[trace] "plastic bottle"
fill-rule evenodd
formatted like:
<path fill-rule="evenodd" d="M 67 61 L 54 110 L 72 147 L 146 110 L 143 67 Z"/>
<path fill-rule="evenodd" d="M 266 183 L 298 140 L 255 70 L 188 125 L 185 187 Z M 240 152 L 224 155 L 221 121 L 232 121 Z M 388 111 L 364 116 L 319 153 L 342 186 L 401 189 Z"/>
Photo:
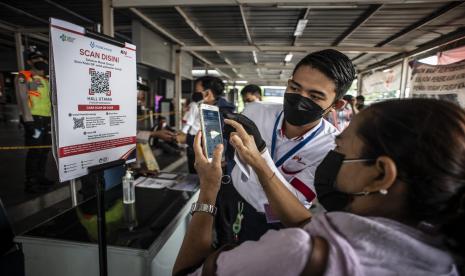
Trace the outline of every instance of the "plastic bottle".
<path fill-rule="evenodd" d="M 128 204 L 134 203 L 135 201 L 135 192 L 134 179 L 130 170 L 127 170 L 125 175 L 124 175 L 122 179 L 123 191 L 123 203 Z"/>

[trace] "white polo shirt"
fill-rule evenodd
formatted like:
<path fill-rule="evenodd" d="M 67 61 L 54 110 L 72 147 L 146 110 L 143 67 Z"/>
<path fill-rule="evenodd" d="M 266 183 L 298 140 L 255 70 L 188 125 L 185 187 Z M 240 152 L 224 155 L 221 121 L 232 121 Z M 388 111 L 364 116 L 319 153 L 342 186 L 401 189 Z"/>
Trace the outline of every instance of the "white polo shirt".
<path fill-rule="evenodd" d="M 192 135 L 196 135 L 197 133 L 200 129 L 200 122 L 199 117 L 200 119 L 199 108 L 199 103 L 193 102 L 189 104 L 188 109 L 187 111 L 183 117 L 182 121 L 183 125 L 182 130 L 183 133 Z"/>
<path fill-rule="evenodd" d="M 247 106 L 243 114 L 251 119 L 257 126 L 263 139 L 266 143 L 267 149 L 262 155 L 270 166 L 285 185 L 303 204 L 310 202 L 316 197 L 316 192 L 314 186 L 314 175 L 316 168 L 330 150 L 334 149 L 335 145 L 335 136 L 339 134 L 338 130 L 334 126 L 324 119 L 314 128 L 301 136 L 290 139 L 285 136 L 283 128 L 284 117 L 282 104 L 263 103 L 261 104 Z M 236 160 L 237 165 L 233 168 L 231 175 L 233 180 L 233 184 L 241 196 L 259 212 L 264 212 L 264 206 L 268 201 L 256 175 L 251 169 L 241 164 L 238 158 Z M 294 154 L 290 155 L 278 168 L 274 164 L 301 142 L 308 139 L 308 142 L 299 150 Z M 272 158 L 271 146 L 274 132 L 276 133 L 276 137 L 274 158 Z"/>

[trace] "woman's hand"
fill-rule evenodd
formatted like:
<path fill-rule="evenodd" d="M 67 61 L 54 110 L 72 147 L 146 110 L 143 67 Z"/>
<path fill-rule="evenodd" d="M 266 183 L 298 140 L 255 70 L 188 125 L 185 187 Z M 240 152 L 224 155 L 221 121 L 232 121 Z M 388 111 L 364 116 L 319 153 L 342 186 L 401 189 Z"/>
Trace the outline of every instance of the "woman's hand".
<path fill-rule="evenodd" d="M 264 163 L 264 161 L 257 147 L 253 136 L 248 134 L 241 124 L 233 120 L 225 119 L 225 123 L 233 127 L 236 131 L 231 133 L 230 138 L 230 143 L 235 149 L 239 156 L 241 160 L 254 168 L 258 165 Z"/>
<path fill-rule="evenodd" d="M 200 182 L 200 189 L 199 202 L 211 204 L 215 204 L 217 194 L 220 188 L 222 175 L 221 160 L 223 149 L 223 145 L 221 144 L 217 145 L 213 153 L 213 158 L 211 162 L 209 162 L 202 149 L 201 144 L 202 133 L 203 132 L 199 131 L 195 138 L 193 147 L 195 154 L 195 161 L 194 165 L 197 172 L 199 176 Z"/>

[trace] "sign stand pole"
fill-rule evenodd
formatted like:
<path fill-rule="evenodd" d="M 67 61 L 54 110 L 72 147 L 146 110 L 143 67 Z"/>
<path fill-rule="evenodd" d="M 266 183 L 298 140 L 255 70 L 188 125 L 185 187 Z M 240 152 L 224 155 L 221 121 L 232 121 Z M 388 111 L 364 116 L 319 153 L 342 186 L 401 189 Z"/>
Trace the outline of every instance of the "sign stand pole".
<path fill-rule="evenodd" d="M 105 185 L 104 172 L 105 170 L 125 164 L 125 160 L 121 159 L 122 160 L 117 160 L 103 164 L 89 167 L 88 169 L 90 174 L 92 175 L 96 185 L 97 201 L 97 206 L 98 238 L 99 260 L 99 266 L 100 276 L 108 276 L 107 255 L 106 225 L 105 212 Z"/>

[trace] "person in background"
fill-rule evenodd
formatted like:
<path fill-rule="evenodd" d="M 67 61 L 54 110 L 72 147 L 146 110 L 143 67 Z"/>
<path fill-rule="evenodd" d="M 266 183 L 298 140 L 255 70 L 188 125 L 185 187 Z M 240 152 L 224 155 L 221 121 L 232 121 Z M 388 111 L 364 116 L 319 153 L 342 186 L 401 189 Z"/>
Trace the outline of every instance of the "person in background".
<path fill-rule="evenodd" d="M 356 99 L 356 103 L 355 105 L 358 111 L 360 111 L 366 107 L 364 101 L 365 103 L 365 97 L 363 95 L 359 95 L 354 99 Z"/>
<path fill-rule="evenodd" d="M 187 149 L 186 148 L 188 167 L 189 173 L 193 174 L 195 173 L 194 162 L 194 154 L 192 146 L 191 141 L 193 141 L 195 136 L 200 129 L 200 120 L 196 120 L 199 118 L 199 104 L 203 99 L 203 95 L 200 91 L 194 90 L 191 96 L 191 102 L 188 106 L 187 110 L 183 117 L 182 122 L 183 125 L 181 130 L 182 134 L 177 136 L 185 136 L 184 144 L 189 141 Z"/>
<path fill-rule="evenodd" d="M 235 106 L 229 102 L 223 97 L 224 93 L 224 83 L 220 78 L 209 76 L 204 76 L 195 80 L 193 99 L 200 100 L 200 95 L 202 96 L 201 101 L 197 102 L 211 105 L 215 105 L 219 107 L 220 114 L 231 113 L 235 111 Z M 190 173 L 195 173 L 193 153 L 193 139 L 200 129 L 200 113 L 197 105 L 193 110 L 186 123 L 190 124 L 189 136 L 183 131 L 177 134 L 177 142 L 183 144 L 188 144 L 187 152 L 191 157 L 188 165 Z"/>
<path fill-rule="evenodd" d="M 50 86 L 48 76 L 49 72 L 48 59 L 44 54 L 34 48 L 28 55 L 27 63 L 31 70 L 20 71 L 16 80 L 16 89 L 18 104 L 21 116 L 21 122 L 23 123 L 25 132 L 25 146 L 51 146 L 52 142 L 51 135 L 51 115 Z M 50 150 L 49 148 L 34 148 L 28 150 L 26 158 L 25 171 L 25 192 L 34 193 L 49 189 L 54 182 L 47 179 L 45 175 L 47 160 Z"/>
<path fill-rule="evenodd" d="M 342 131 L 348 126 L 352 119 L 355 114 L 356 114 L 354 104 L 353 105 L 354 100 L 353 96 L 349 95 L 344 95 L 343 100 L 344 100 L 344 104 L 341 108 L 337 109 L 333 109 L 330 113 L 328 113 L 326 117 L 330 123 L 334 125 L 339 131 Z"/>
<path fill-rule="evenodd" d="M 278 169 L 277 173 L 283 176 L 289 184 L 288 189 L 304 204 L 308 207 L 317 196 L 314 185 L 314 173 L 316 168 L 328 151 L 334 148 L 334 138 L 339 133 L 336 128 L 322 117 L 333 108 L 338 108 L 343 104 L 342 97 L 350 87 L 355 76 L 355 67 L 347 56 L 335 50 L 329 49 L 312 53 L 303 58 L 295 67 L 291 79 L 289 79 L 284 97 L 284 104 L 258 104 L 247 106 L 241 115 L 228 116 L 229 119 L 236 119 L 245 123 L 251 122 L 256 124 L 256 133 L 262 136 L 260 150 L 267 148 L 271 159 L 275 162 Z M 268 230 L 281 228 L 282 224 L 274 217 L 268 201 L 261 187 L 257 185 L 258 179 L 254 171 L 249 171 L 238 162 L 233 168 L 231 174 L 232 184 L 222 184 L 218 198 L 219 214 L 215 222 L 217 235 L 219 244 L 233 243 L 239 243 L 249 240 L 256 240 Z"/>
<path fill-rule="evenodd" d="M 335 150 L 328 153 L 316 170 L 315 181 L 327 186 L 346 203 L 341 211 L 312 215 L 286 187 L 273 163 L 263 158 L 257 147 L 257 140 L 235 121 L 228 121 L 236 130 L 230 141 L 243 161 L 251 166 L 256 173 L 275 213 L 288 228 L 277 231 L 270 230 L 256 242 L 250 241 L 236 247 L 230 246 L 216 250 L 212 248 L 212 228 L 214 219 L 215 201 L 220 185 L 221 174 L 220 163 L 222 147 L 217 148 L 212 162 L 208 162 L 200 147 L 200 133 L 195 142 L 196 162 L 200 180 L 200 195 L 194 206 L 190 223 L 173 270 L 174 275 L 283 275 L 456 275 L 464 272 L 465 240 L 465 138 L 465 111 L 458 106 L 448 102 L 430 99 L 388 100 L 372 105 L 361 112 L 336 140 L 337 146 Z M 203 205 L 207 208 L 196 208 Z"/>
<path fill-rule="evenodd" d="M 262 91 L 260 87 L 256 85 L 252 84 L 250 84 L 246 86 L 241 90 L 241 96 L 244 103 L 245 104 L 254 102 L 258 102 L 262 101 Z"/>
<path fill-rule="evenodd" d="M 149 91 L 149 87 L 143 84 L 138 82 L 137 85 L 137 91 L 138 89 L 137 98 L 137 115 L 139 116 L 144 115 L 144 111 L 146 110 L 146 95 L 147 95 Z"/>

